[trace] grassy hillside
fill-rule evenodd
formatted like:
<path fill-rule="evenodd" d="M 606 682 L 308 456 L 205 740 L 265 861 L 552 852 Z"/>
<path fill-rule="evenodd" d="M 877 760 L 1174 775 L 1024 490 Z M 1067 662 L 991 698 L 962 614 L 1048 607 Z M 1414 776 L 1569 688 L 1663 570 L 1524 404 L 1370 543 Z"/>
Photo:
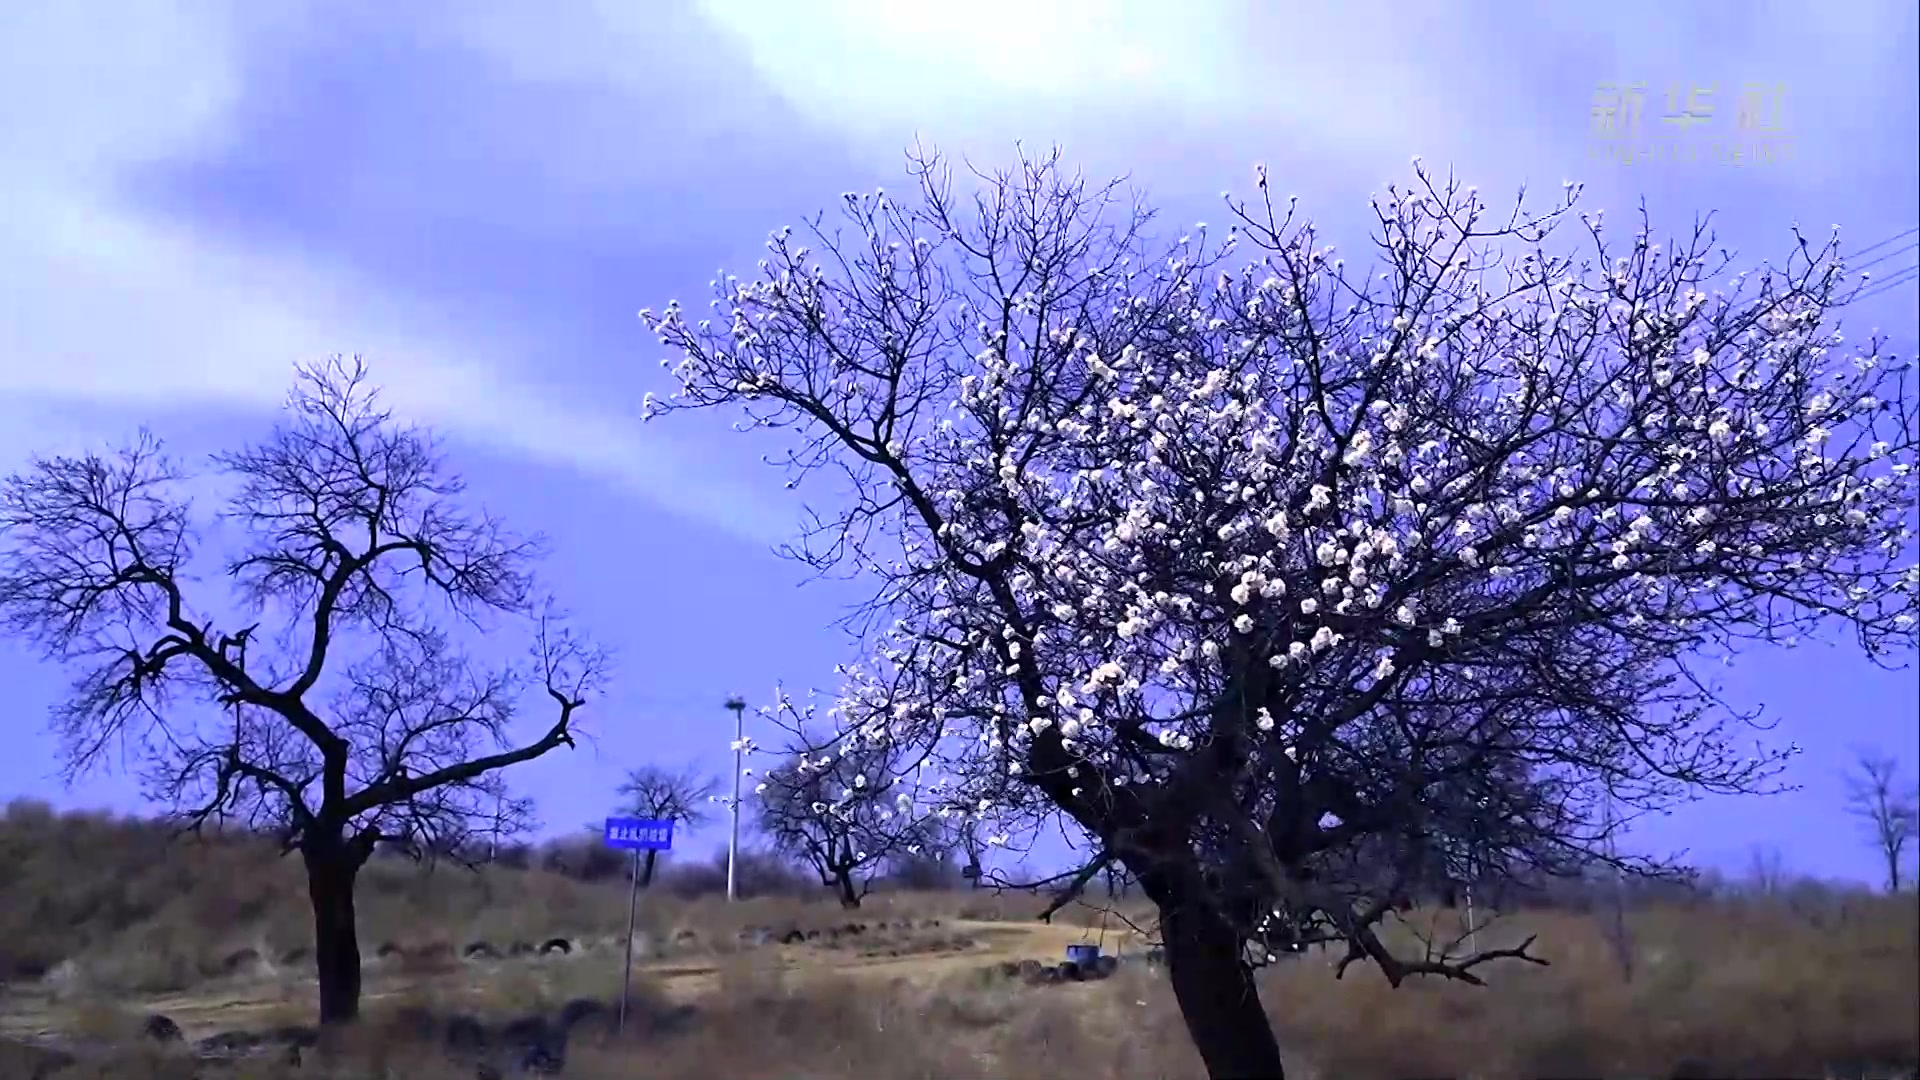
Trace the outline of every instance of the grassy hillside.
<path fill-rule="evenodd" d="M 180 836 L 156 822 L 85 813 L 57 814 L 38 804 L 15 802 L 0 818 L 0 984 L 53 977 L 57 981 L 80 979 L 103 991 L 157 992 L 181 989 L 228 971 L 250 949 L 266 966 L 303 971 L 312 934 L 302 866 L 258 838 L 241 835 Z M 356 898 L 362 951 L 367 957 L 392 944 L 409 949 L 486 942 L 504 951 L 514 943 L 621 934 L 626 928 L 628 891 L 624 881 L 602 877 L 595 865 L 586 881 L 567 873 L 499 866 L 426 865 L 384 856 L 363 869 Z M 716 931 L 838 917 L 822 889 L 797 875 L 782 879 L 762 864 L 742 880 L 777 895 L 728 908 L 699 896 L 714 875 L 699 864 L 663 878 L 640 906 L 640 925 L 660 937 L 691 928 Z M 1043 904 L 1029 896 L 962 892 L 939 897 L 877 896 L 868 902 L 878 910 L 909 906 L 996 918 L 1032 916 Z M 549 862 L 572 864 L 570 845 L 546 852 Z"/>
<path fill-rule="evenodd" d="M 1911 1076 L 1920 1062 L 1920 911 L 1912 894 L 1889 898 L 1804 887 L 1789 894 L 1708 897 L 1630 910 L 1620 934 L 1609 917 L 1564 910 L 1520 910 L 1480 929 L 1487 945 L 1535 933 L 1550 967 L 1510 964 L 1486 970 L 1486 988 L 1426 981 L 1394 989 L 1367 967 L 1335 979 L 1331 956 L 1308 954 L 1270 969 L 1262 990 L 1297 1076 L 1359 1080 L 1415 1075 L 1508 1078 L 1544 1075 Z M 1006 975 L 1010 947 L 992 948 L 989 922 L 1030 921 L 1041 905 L 1034 897 L 962 892 L 880 894 L 859 918 L 911 926 L 921 943 L 896 935 L 856 947 L 820 941 L 752 949 L 737 944 L 741 929 L 844 925 L 848 917 L 821 896 L 769 897 L 737 904 L 663 893 L 644 900 L 641 921 L 655 942 L 672 942 L 640 978 L 645 1001 L 698 1001 L 698 1017 L 674 1035 L 575 1043 L 565 1076 L 632 1076 L 643 1058 L 649 1077 L 1074 1076 L 1080 1080 L 1199 1075 L 1171 994 L 1159 969 L 1130 963 L 1107 981 L 1048 985 Z M 299 865 L 244 837 L 173 841 L 151 824 L 16 806 L 0 818 L 0 976 L 13 982 L 0 1022 L 35 1009 L 80 1031 L 122 1032 L 150 1011 L 194 1007 L 204 1027 L 297 1020 L 312 1006 L 305 972 L 306 914 Z M 417 956 L 438 946 L 614 936 L 625 931 L 626 889 L 540 870 L 421 868 L 399 860 L 370 865 L 360 892 L 364 950 L 395 942 Z M 411 999 L 497 1023 L 618 987 L 619 949 L 608 942 L 563 961 L 485 964 L 374 965 L 383 987 L 415 986 Z M 147 1049 L 58 1076 L 185 1077 L 469 1078 L 472 1066 L 450 1067 L 437 1039 L 403 1026 L 387 993 L 331 1071 L 253 1060 L 233 1073 Z M 42 1052 L 0 1040 L 0 1077 L 33 1075 L 6 1055 Z M 1021 940 L 1054 961 L 1070 929 Z M 241 950 L 254 950 L 262 978 L 237 978 L 228 968 Z M 227 1006 L 252 994 L 286 1006 L 279 1014 Z M 1447 926 L 1463 915 L 1439 909 L 1409 916 Z"/>

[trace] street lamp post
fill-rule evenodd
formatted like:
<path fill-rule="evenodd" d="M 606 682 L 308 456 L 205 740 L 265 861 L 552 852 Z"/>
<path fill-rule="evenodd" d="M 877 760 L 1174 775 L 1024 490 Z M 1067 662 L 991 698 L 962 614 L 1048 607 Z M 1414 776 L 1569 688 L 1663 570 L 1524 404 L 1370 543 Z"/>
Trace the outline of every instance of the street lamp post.
<path fill-rule="evenodd" d="M 743 719 L 746 702 L 737 695 L 728 698 L 723 705 L 735 714 L 734 753 L 726 884 L 726 900 L 731 902 L 737 899 L 737 870 L 739 839 L 741 788 L 743 764 Z"/>

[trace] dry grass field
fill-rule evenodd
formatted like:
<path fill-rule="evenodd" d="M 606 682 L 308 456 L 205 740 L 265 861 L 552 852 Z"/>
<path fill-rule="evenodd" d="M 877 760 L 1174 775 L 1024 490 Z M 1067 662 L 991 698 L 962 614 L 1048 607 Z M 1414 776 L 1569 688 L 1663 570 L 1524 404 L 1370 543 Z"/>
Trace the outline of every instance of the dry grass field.
<path fill-rule="evenodd" d="M 877 894 L 851 914 L 824 900 L 643 898 L 632 1022 L 616 1037 L 604 1007 L 618 998 L 627 891 L 537 871 L 370 864 L 361 888 L 362 946 L 368 961 L 364 1024 L 319 1046 L 305 1029 L 314 1012 L 299 867 L 246 840 L 166 842 L 152 826 L 13 808 L 0 824 L 0 1078 L 372 1078 L 451 1080 L 545 1068 L 569 1077 L 921 1078 L 967 1076 L 1103 1079 L 1200 1076 L 1162 972 L 1146 960 L 1146 942 L 1085 908 L 1040 925 L 1034 896 L 967 891 Z M 1337 981 L 1326 957 L 1308 953 L 1271 967 L 1263 990 L 1296 1075 L 1311 1078 L 1609 1076 L 1909 1076 L 1920 1059 L 1920 914 L 1913 899 L 1829 894 L 1818 905 L 1752 898 L 1630 912 L 1631 978 L 1597 920 L 1570 912 L 1519 911 L 1483 930 L 1483 937 L 1537 933 L 1551 967 L 1511 966 L 1489 971 L 1487 988 L 1421 982 L 1396 989 L 1358 967 Z M 1082 981 L 1033 972 L 1084 940 L 1121 959 L 1108 977 Z M 163 1014 L 180 1034 L 161 1041 L 144 1029 Z M 1458 913 L 1428 910 L 1409 917 L 1450 922 Z"/>

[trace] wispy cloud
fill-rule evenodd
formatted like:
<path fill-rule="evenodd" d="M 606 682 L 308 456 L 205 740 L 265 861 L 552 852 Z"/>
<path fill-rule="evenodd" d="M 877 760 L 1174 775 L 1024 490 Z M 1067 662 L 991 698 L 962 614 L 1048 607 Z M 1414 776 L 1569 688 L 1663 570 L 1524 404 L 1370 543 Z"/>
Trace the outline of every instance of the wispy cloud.
<path fill-rule="evenodd" d="M 776 536 L 792 515 L 671 431 L 640 431 L 636 413 L 617 394 L 596 398 L 558 378 L 550 350 L 574 354 L 584 345 L 634 361 L 647 354 L 630 300 L 600 314 L 622 337 L 569 334 L 567 305 L 550 303 L 532 325 L 513 325 L 510 303 L 470 297 L 464 311 L 342 255 L 340 244 L 386 229 L 410 207 L 392 202 L 445 189 L 444 209 L 481 195 L 470 221 L 541 228 L 553 207 L 519 203 L 511 186 L 461 193 L 459 162 L 442 160 L 433 174 L 410 178 L 404 160 L 289 160 L 341 214 L 283 217 L 274 229 L 229 228 L 220 218 L 237 199 L 206 213 L 162 202 L 152 178 L 188 174 L 252 131 L 264 93 L 258 79 L 298 27 L 294 20 L 263 26 L 214 5 L 190 9 L 137 7 L 108 35 L 80 8 L 10 8 L 1 17 L 0 129 L 9 161 L 7 212 L 0 225 L 0 426 L 13 461 L 33 420 L 58 401 L 107 407 L 89 414 L 104 422 L 176 411 L 272 409 L 284 398 L 294 362 L 337 351 L 367 353 L 391 402 L 410 416 L 517 455 L 585 472 L 679 512 L 758 540 Z M 620 179 L 575 161 L 549 185 L 568 199 Z M 467 238 L 443 216 L 439 237 L 415 234 L 411 259 L 443 261 Z M 484 159 L 504 142 L 481 127 L 455 149 Z M 296 124 L 271 133 L 292 143 L 321 135 L 280 115 Z M 367 71 L 363 89 L 376 92 L 381 71 Z M 295 178 L 254 173 L 271 188 Z M 616 154 L 629 173 L 644 155 Z M 333 248 L 299 232 L 332 233 Z M 485 63 L 528 59 L 525 48 Z M 627 256 L 628 264 L 652 254 L 644 244 Z M 591 236 L 594 223 L 574 223 L 579 236 Z"/>
<path fill-rule="evenodd" d="M 1003 161 L 1014 139 L 1061 140 L 1091 172 L 1127 170 L 1184 211 L 1263 160 L 1322 217 L 1358 241 L 1364 189 L 1403 176 L 1412 151 L 1490 187 L 1588 178 L 1596 206 L 1650 192 L 1670 212 L 1720 204 L 1737 241 L 1776 251 L 1781 220 L 1847 216 L 1863 244 L 1913 217 L 1911 11 L 1739 6 L 1740 20 L 1633 4 L 1597 24 L 1548 10 L 1375 4 L 1205 7 L 998 0 L 962 7 L 855 0 L 818 10 L 744 0 L 685 9 L 590 3 L 559 17 L 510 4 L 121 5 L 111 31 L 84 7 L 8 7 L 0 125 L 11 213 L 0 224 L 0 312 L 6 324 L 0 383 L 17 410 L 58 397 L 141 407 L 264 408 L 280 400 L 290 361 L 334 350 L 369 352 L 403 408 L 465 436 L 611 480 L 688 513 L 726 505 L 724 527 L 762 532 L 784 517 L 751 482 L 721 498 L 687 499 L 689 467 L 709 485 L 740 485 L 742 454 L 701 431 L 638 433 L 625 401 L 650 386 L 652 347 L 631 317 L 635 308 L 696 290 L 711 261 L 748 262 L 756 235 L 861 182 L 893 180 L 900 146 L 916 135 L 951 150 Z M 1586 107 L 1597 80 L 1790 80 L 1804 145 L 1791 168 L 1626 171 L 1585 161 Z M 1896 319 L 1910 297 L 1894 293 L 1873 313 Z"/>
<path fill-rule="evenodd" d="M 1727 238 L 1757 257 L 1782 250 L 1789 221 L 1820 232 L 1839 220 L 1861 246 L 1905 227 L 1920 215 L 1920 170 L 1913 161 L 1920 106 L 1915 50 L 1920 11 L 1909 5 L 1811 6 L 1788 2 L 1670 4 L 1633 0 L 1597 10 L 1484 2 L 1445 5 L 1368 0 L 1338 3 L 1181 5 L 997 0 L 975 5 L 912 5 L 860 0 L 817 11 L 768 0 L 716 0 L 705 7 L 741 44 L 761 74 L 811 120 L 847 135 L 868 153 L 891 154 L 911 134 L 1001 161 L 1013 139 L 1066 141 L 1074 159 L 1094 172 L 1126 170 L 1173 200 L 1204 198 L 1226 186 L 1245 187 L 1258 160 L 1319 219 L 1364 227 L 1364 195 L 1389 181 L 1406 182 L 1410 154 L 1496 193 L 1524 184 L 1552 192 L 1568 177 L 1588 184 L 1588 205 L 1622 213 L 1644 194 L 1669 227 L 1698 211 L 1718 209 Z M 1786 164 L 1740 168 L 1703 163 L 1630 168 L 1593 161 L 1588 135 L 1597 85 L 1634 80 L 1648 84 L 1650 116 L 1663 112 L 1666 88 L 1708 88 L 1722 130 L 1734 124 L 1738 89 L 1748 83 L 1785 84 L 1796 153 Z M 1892 321 L 1912 311 L 1911 291 L 1871 309 Z"/>

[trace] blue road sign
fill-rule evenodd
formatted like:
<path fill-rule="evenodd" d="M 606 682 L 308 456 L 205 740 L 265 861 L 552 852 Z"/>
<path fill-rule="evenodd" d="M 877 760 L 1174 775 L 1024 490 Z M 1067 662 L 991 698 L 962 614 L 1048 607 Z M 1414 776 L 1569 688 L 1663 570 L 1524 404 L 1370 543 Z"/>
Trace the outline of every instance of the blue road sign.
<path fill-rule="evenodd" d="M 605 822 L 603 839 L 606 847 L 640 851 L 665 851 L 672 847 L 673 820 L 608 817 Z"/>

